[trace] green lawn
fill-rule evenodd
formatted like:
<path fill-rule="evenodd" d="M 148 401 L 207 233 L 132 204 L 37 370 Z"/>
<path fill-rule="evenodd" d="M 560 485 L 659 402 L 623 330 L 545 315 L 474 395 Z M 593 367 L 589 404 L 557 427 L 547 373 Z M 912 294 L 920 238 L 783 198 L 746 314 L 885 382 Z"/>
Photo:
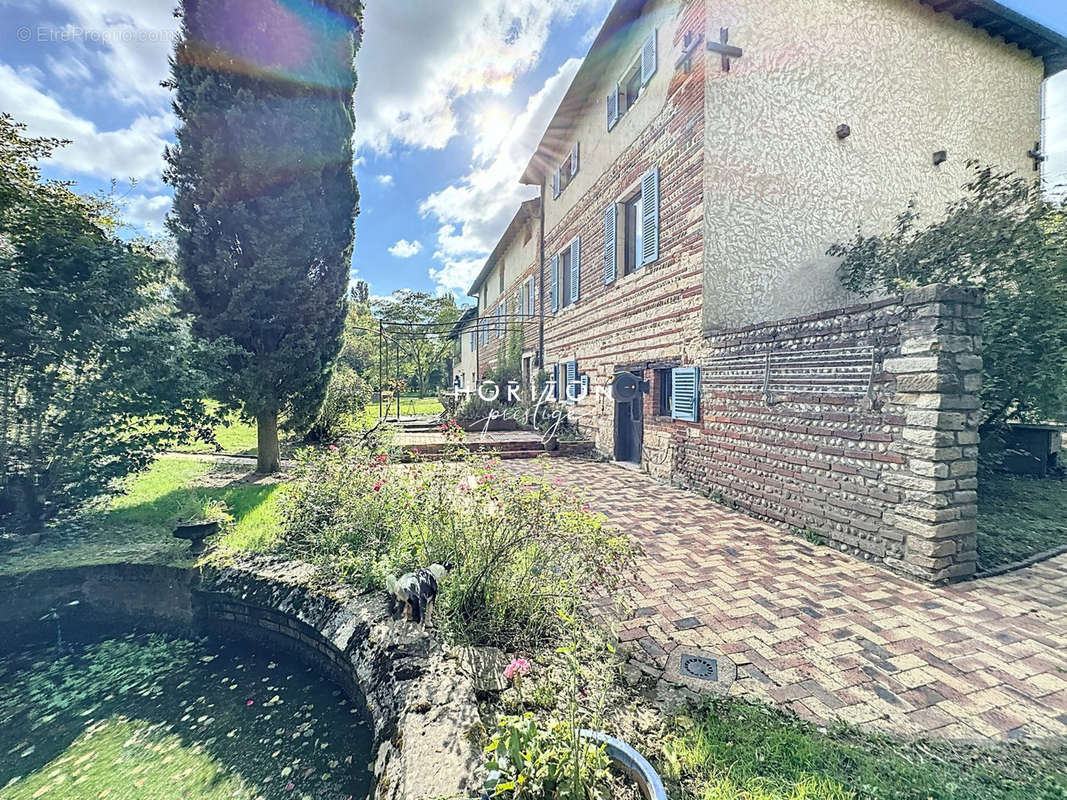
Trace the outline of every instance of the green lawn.
<path fill-rule="evenodd" d="M 237 413 L 228 414 L 226 424 L 215 429 L 215 436 L 221 448 L 221 453 L 254 456 L 257 451 L 256 423 L 244 419 Z M 436 415 L 443 412 L 443 406 L 436 397 L 419 398 L 414 395 L 403 395 L 401 399 L 401 412 L 402 416 L 425 415 Z M 208 454 L 217 452 L 215 447 L 209 443 L 197 441 L 175 448 L 180 452 L 202 454 Z M 283 433 L 280 445 L 283 458 L 291 457 L 293 453 L 301 444 L 300 437 Z M 359 422 L 366 427 L 372 426 L 379 420 L 379 407 L 376 402 L 367 407 Z M 396 403 L 394 399 L 391 404 L 384 409 L 385 416 L 396 416 Z"/>
<path fill-rule="evenodd" d="M 1045 751 L 1011 745 L 987 749 L 928 742 L 904 742 L 843 727 L 826 731 L 769 707 L 732 699 L 711 704 L 673 721 L 663 757 L 663 772 L 675 790 L 672 796 L 696 800 L 921 800 L 1048 800 L 1067 798 L 1067 750 L 1063 744 Z"/>
<path fill-rule="evenodd" d="M 188 544 L 170 536 L 174 526 L 180 518 L 192 516 L 208 500 L 218 500 L 226 504 L 234 520 L 222 540 L 223 546 L 247 550 L 261 550 L 270 547 L 278 530 L 275 495 L 279 484 L 268 479 L 255 480 L 248 468 L 180 457 L 163 457 L 145 472 L 129 478 L 127 492 L 112 499 L 100 508 L 90 509 L 48 528 L 41 544 L 25 551 L 0 554 L 0 573 L 55 567 L 116 562 L 192 564 L 192 560 L 186 552 Z"/>
<path fill-rule="evenodd" d="M 435 415 L 442 413 L 444 409 L 437 397 L 429 397 L 421 398 L 414 395 L 401 395 L 400 411 L 402 416 Z M 377 403 L 372 403 L 366 410 L 363 417 L 364 424 L 372 424 L 379 419 L 379 407 Z M 386 416 L 396 416 L 396 399 L 383 409 Z"/>
<path fill-rule="evenodd" d="M 980 570 L 987 570 L 1017 562 L 1027 557 L 1067 544 L 1067 481 L 998 474 L 981 479 L 979 487 L 978 552 Z"/>

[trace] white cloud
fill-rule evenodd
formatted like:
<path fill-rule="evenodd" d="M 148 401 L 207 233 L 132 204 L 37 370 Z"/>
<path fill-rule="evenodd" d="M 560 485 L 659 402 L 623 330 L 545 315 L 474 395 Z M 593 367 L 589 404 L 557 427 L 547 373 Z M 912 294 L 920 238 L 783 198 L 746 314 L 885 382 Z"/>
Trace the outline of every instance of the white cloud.
<path fill-rule="evenodd" d="M 532 68 L 540 60 L 552 20 L 569 18 L 584 8 L 603 5 L 606 0 L 450 0 L 441 3 L 422 0 L 390 0 L 367 4 L 364 23 L 366 35 L 356 61 L 360 79 L 356 99 L 356 144 L 387 153 L 394 144 L 436 149 L 443 148 L 459 129 L 455 103 L 468 96 L 486 93 L 506 97 L 516 77 Z"/>
<path fill-rule="evenodd" d="M 430 268 L 429 273 L 431 279 L 436 283 L 439 293 L 455 292 L 464 296 L 485 263 L 483 258 L 472 259 L 444 260 L 441 268 Z"/>
<path fill-rule="evenodd" d="M 91 79 L 92 74 L 89 68 L 83 60 L 75 56 L 70 56 L 61 59 L 48 54 L 45 61 L 49 72 L 61 83 L 87 82 Z"/>
<path fill-rule="evenodd" d="M 433 216 L 440 222 L 435 257 L 445 266 L 431 271 L 431 276 L 440 289 L 458 289 L 466 291 L 523 200 L 536 195 L 536 188 L 519 185 L 521 173 L 531 157 L 581 63 L 580 59 L 568 59 L 530 99 L 524 111 L 516 117 L 510 127 L 491 147 L 485 142 L 477 142 L 475 152 L 483 154 L 460 180 L 427 197 L 420 206 L 420 214 Z"/>
<path fill-rule="evenodd" d="M 380 174 L 375 177 L 378 183 L 384 186 L 392 186 L 394 183 L 394 177 L 390 174 Z"/>
<path fill-rule="evenodd" d="M 1048 160 L 1044 166 L 1044 175 L 1049 185 L 1061 187 L 1067 184 L 1067 70 L 1049 79 L 1046 84 L 1045 105 L 1045 138 Z"/>
<path fill-rule="evenodd" d="M 57 0 L 58 4 L 69 12 L 73 21 L 69 26 L 54 28 L 55 34 L 67 36 L 66 40 L 43 43 L 42 47 L 62 47 L 76 51 L 94 67 L 99 67 L 105 75 L 105 84 L 112 96 L 124 103 L 158 108 L 169 99 L 169 92 L 158 84 L 169 76 L 169 56 L 179 29 L 179 20 L 172 14 L 177 3 L 170 0 Z"/>
<path fill-rule="evenodd" d="M 423 247 L 420 241 L 409 241 L 401 239 L 393 246 L 388 249 L 388 252 L 395 257 L 403 259 L 410 258 L 421 252 Z"/>
<path fill-rule="evenodd" d="M 124 217 L 126 221 L 138 227 L 145 233 L 153 235 L 162 235 L 166 232 L 164 223 L 165 217 L 172 205 L 172 198 L 168 195 L 154 195 L 150 196 L 141 194 L 127 198 L 124 203 L 125 210 Z"/>
<path fill-rule="evenodd" d="M 109 131 L 99 131 L 94 123 L 69 111 L 41 88 L 34 72 L 17 71 L 5 64 L 0 64 L 0 108 L 13 110 L 19 121 L 27 124 L 30 134 L 68 139 L 73 143 L 55 150 L 50 162 L 74 173 L 105 178 L 134 178 L 152 186 L 160 186 L 166 136 L 174 128 L 174 116 L 169 113 L 139 116 L 126 128 Z"/>

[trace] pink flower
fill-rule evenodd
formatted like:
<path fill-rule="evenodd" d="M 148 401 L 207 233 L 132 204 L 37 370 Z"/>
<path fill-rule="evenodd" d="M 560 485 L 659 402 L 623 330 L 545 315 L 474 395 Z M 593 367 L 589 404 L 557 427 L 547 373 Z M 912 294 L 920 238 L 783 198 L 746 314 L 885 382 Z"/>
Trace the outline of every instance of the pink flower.
<path fill-rule="evenodd" d="M 295 788 L 295 784 L 293 782 L 289 782 L 284 786 L 285 791 L 291 791 Z"/>
<path fill-rule="evenodd" d="M 524 658 L 514 658 L 505 669 L 503 674 L 506 679 L 511 679 L 517 676 L 520 677 L 528 675 L 531 669 L 530 662 Z"/>
<path fill-rule="evenodd" d="M 335 445 L 330 444 L 329 448 L 328 448 L 330 452 L 337 452 L 339 448 Z"/>
<path fill-rule="evenodd" d="M 254 701 L 250 699 L 249 698 L 246 705 L 250 707 L 254 705 Z"/>
<path fill-rule="evenodd" d="M 384 483 L 384 481 L 379 481 L 374 485 L 373 490 L 377 493 L 382 487 Z"/>

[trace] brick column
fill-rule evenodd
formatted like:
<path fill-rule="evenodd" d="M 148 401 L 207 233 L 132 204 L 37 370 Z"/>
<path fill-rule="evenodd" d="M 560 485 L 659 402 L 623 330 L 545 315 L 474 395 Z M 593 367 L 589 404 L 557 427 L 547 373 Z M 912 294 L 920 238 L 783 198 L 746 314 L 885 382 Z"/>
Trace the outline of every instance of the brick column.
<path fill-rule="evenodd" d="M 885 515 L 885 536 L 890 543 L 885 560 L 886 564 L 928 582 L 937 583 L 969 578 L 976 570 L 978 426 L 981 418 L 979 393 L 982 379 L 981 324 L 982 296 L 980 290 L 934 284 L 906 292 L 900 330 L 900 355 L 886 360 L 883 368 L 897 383 L 891 410 L 903 417 L 903 430 L 889 448 L 905 458 L 905 464 L 884 474 L 885 483 L 900 490 L 902 501 Z"/>

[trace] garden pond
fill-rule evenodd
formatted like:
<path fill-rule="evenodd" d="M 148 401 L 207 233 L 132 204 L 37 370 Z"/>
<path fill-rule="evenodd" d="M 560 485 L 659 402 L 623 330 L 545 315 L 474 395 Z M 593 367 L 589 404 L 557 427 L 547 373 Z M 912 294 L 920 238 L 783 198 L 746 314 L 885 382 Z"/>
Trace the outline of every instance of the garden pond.
<path fill-rule="evenodd" d="M 147 634 L 70 647 L 59 653 L 54 647 L 0 657 L 0 799 L 29 800 L 37 798 L 151 800 L 183 798 L 245 800 L 343 800 L 366 797 L 372 785 L 371 760 L 372 735 L 359 707 L 313 670 L 293 660 L 210 639 L 190 640 Z"/>

